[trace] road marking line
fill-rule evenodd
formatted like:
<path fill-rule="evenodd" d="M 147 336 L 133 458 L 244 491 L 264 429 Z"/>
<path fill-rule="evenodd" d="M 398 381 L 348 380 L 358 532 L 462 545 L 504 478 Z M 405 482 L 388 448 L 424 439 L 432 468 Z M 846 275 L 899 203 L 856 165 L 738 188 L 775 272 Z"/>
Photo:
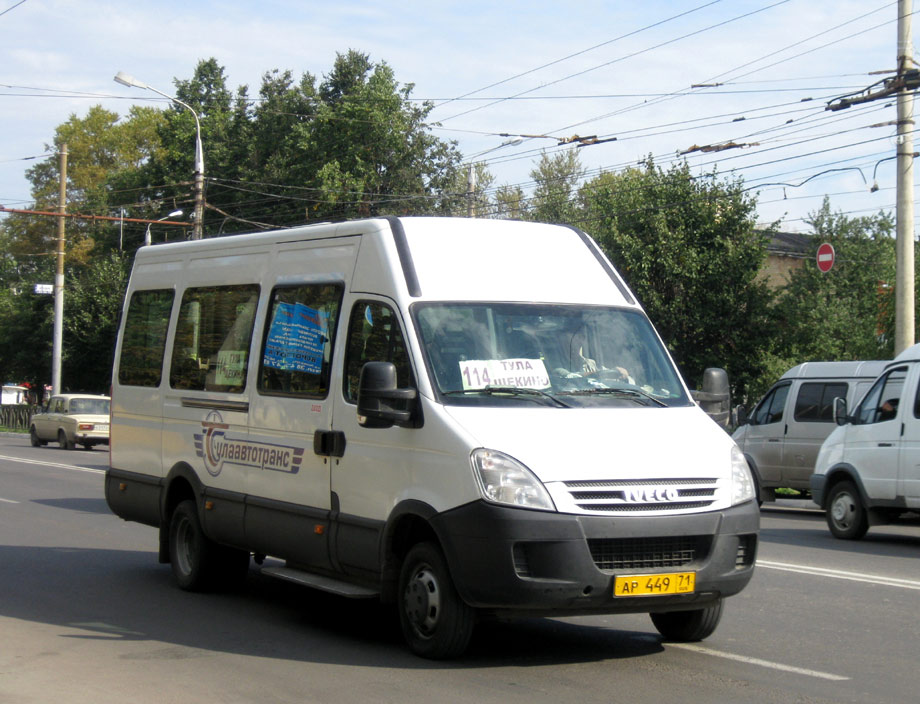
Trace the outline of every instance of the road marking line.
<path fill-rule="evenodd" d="M 920 590 L 920 581 L 858 573 L 814 567 L 808 567 L 792 564 L 757 560 L 756 565 L 760 567 L 810 575 L 828 577 L 866 583 L 890 586 L 916 590 Z"/>
<path fill-rule="evenodd" d="M 13 500 L 5 499 L 1 497 L 0 498 L 0 502 L 2 502 L 16 504 L 20 503 L 20 502 Z"/>
<path fill-rule="evenodd" d="M 796 667 L 761 659 L 718 651 L 694 644 L 684 643 L 667 643 L 666 647 L 678 648 L 716 657 L 727 659 L 772 669 L 823 679 L 835 681 L 844 681 L 852 678 L 829 673 Z"/>
<path fill-rule="evenodd" d="M 28 459 L 19 457 L 0 455 L 0 460 L 5 460 L 22 463 L 53 467 L 66 469 L 74 471 L 79 471 L 91 473 L 104 474 L 105 470 L 96 469 L 67 464 Z"/>

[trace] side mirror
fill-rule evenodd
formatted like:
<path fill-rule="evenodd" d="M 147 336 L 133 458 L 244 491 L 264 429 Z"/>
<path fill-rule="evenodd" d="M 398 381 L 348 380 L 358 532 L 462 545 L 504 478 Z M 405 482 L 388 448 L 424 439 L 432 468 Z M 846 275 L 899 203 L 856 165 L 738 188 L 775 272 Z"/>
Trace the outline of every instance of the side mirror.
<path fill-rule="evenodd" d="M 417 390 L 413 388 L 397 389 L 397 375 L 395 365 L 390 362 L 368 362 L 362 367 L 359 384 L 357 410 L 359 426 L 370 428 L 387 428 L 397 424 L 403 425 L 410 424 L 416 415 Z"/>
<path fill-rule="evenodd" d="M 734 421 L 734 426 L 739 427 L 748 424 L 749 420 L 745 405 L 738 405 L 733 409 Z"/>
<path fill-rule="evenodd" d="M 847 414 L 847 410 L 846 399 L 839 397 L 835 397 L 833 404 L 833 421 L 839 426 L 847 424 L 850 420 Z"/>

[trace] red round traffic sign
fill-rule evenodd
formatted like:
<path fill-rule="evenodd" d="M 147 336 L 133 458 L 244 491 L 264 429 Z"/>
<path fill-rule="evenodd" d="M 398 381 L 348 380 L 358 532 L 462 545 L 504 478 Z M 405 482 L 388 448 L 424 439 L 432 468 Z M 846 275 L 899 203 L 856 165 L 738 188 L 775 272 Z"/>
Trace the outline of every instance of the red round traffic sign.
<path fill-rule="evenodd" d="M 828 243 L 822 243 L 817 250 L 816 259 L 817 265 L 820 271 L 826 273 L 832 268 L 835 258 L 835 251 L 832 245 Z"/>

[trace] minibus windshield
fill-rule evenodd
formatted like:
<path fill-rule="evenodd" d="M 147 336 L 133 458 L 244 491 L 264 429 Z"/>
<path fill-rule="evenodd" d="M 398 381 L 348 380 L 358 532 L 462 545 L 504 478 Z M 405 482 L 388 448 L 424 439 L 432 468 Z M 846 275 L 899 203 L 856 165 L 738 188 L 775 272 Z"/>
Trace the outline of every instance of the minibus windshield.
<path fill-rule="evenodd" d="M 445 404 L 486 405 L 511 402 L 570 407 L 625 405 L 654 407 L 688 405 L 690 401 L 675 369 L 647 318 L 640 311 L 611 307 L 517 303 L 417 303 L 412 310 L 432 382 Z"/>

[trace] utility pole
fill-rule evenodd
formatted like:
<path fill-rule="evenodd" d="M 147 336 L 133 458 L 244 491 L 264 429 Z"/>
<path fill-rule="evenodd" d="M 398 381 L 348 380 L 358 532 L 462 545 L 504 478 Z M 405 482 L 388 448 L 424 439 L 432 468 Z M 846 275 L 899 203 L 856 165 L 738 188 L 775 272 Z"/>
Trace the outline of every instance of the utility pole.
<path fill-rule="evenodd" d="M 54 310 L 53 333 L 52 371 L 52 394 L 59 394 L 61 390 L 61 372 L 64 302 L 64 265 L 65 243 L 66 197 L 67 167 L 67 144 L 63 143 L 61 148 L 60 155 L 60 171 L 59 212 L 56 245 L 57 243 L 56 270 L 54 281 Z"/>
<path fill-rule="evenodd" d="M 475 197 L 476 185 L 476 179 L 475 164 L 471 162 L 468 166 L 467 183 L 467 217 L 473 218 L 476 217 Z"/>
<path fill-rule="evenodd" d="M 914 94 L 904 86 L 897 94 L 897 135 L 896 146 L 897 162 L 896 247 L 897 251 L 896 276 L 895 344 L 894 350 L 895 356 L 915 343 L 914 211 L 913 200 L 913 147 L 912 132 L 914 128 L 913 109 Z M 898 76 L 903 76 L 913 68 L 911 20 L 912 0 L 898 0 L 898 35 L 897 58 Z"/>

